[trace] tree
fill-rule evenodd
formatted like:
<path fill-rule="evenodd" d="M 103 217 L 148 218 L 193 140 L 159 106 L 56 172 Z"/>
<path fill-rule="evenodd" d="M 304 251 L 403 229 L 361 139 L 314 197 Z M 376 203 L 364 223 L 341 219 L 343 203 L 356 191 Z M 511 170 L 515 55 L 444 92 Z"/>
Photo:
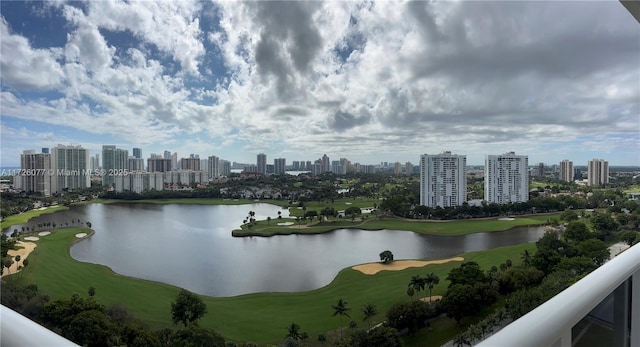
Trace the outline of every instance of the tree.
<path fill-rule="evenodd" d="M 391 327 L 385 326 L 381 326 L 372 330 L 368 333 L 367 340 L 368 343 L 367 346 L 385 347 L 398 347 L 402 346 L 401 338 L 399 333 L 397 329 Z"/>
<path fill-rule="evenodd" d="M 465 262 L 458 267 L 451 270 L 446 278 L 450 283 L 449 288 L 457 284 L 473 285 L 478 282 L 486 282 L 486 277 L 484 273 L 477 262 Z"/>
<path fill-rule="evenodd" d="M 382 252 L 381 252 L 379 256 L 380 256 L 380 260 L 385 264 L 387 264 L 393 262 L 394 258 L 392 251 L 386 250 Z"/>
<path fill-rule="evenodd" d="M 172 322 L 175 324 L 182 322 L 185 327 L 190 323 L 200 319 L 207 311 L 206 305 L 199 296 L 184 289 L 182 289 L 178 295 L 176 301 L 171 303 Z"/>
<path fill-rule="evenodd" d="M 424 281 L 429 290 L 429 302 L 431 302 L 432 292 L 433 287 L 439 283 L 439 276 L 432 272 L 428 274 L 427 275 L 425 279 L 424 277 Z"/>
<path fill-rule="evenodd" d="M 269 216 L 268 215 L 267 220 L 268 225 L 270 225 L 271 217 Z"/>
<path fill-rule="evenodd" d="M 342 320 L 343 316 L 345 316 L 349 318 L 351 318 L 348 313 L 350 309 L 347 302 L 341 298 L 340 298 L 337 303 L 336 305 L 331 305 L 334 310 L 333 316 L 339 315 L 340 317 L 340 337 L 342 341 Z"/>
<path fill-rule="evenodd" d="M 81 345 L 85 345 L 101 347 L 114 346 L 117 339 L 115 328 L 107 319 L 103 312 L 95 310 L 89 310 L 80 313 L 72 319 L 68 327 L 64 332 L 64 335 L 73 341 Z"/>
<path fill-rule="evenodd" d="M 522 264 L 525 266 L 530 266 L 531 264 L 531 255 L 529 251 L 525 249 L 522 254 L 521 258 L 522 260 Z"/>
<path fill-rule="evenodd" d="M 589 239 L 591 236 L 591 234 L 584 223 L 575 221 L 568 224 L 564 233 L 565 239 L 573 241 L 580 242 Z"/>
<path fill-rule="evenodd" d="M 302 335 L 300 332 L 300 326 L 297 324 L 292 322 L 290 326 L 286 329 L 288 330 L 288 335 L 287 333 L 286 337 L 291 338 L 296 340 L 300 340 L 302 339 Z"/>
<path fill-rule="evenodd" d="M 90 286 L 88 290 L 88 295 L 91 297 L 95 296 L 96 292 L 95 288 L 92 286 Z"/>
<path fill-rule="evenodd" d="M 423 278 L 418 275 L 413 275 L 410 282 L 409 287 L 413 289 L 413 290 L 416 295 L 416 299 L 420 298 L 419 297 L 419 292 L 424 289 L 425 285 L 425 282 Z"/>
<path fill-rule="evenodd" d="M 462 318 L 473 314 L 477 312 L 481 305 L 482 300 L 472 285 L 464 284 L 455 284 L 449 288 L 447 292 L 443 297 L 440 304 L 443 311 L 459 325 Z"/>
<path fill-rule="evenodd" d="M 400 330 L 407 328 L 410 335 L 414 334 L 419 329 L 424 326 L 425 321 L 429 318 L 435 315 L 435 311 L 425 302 L 418 300 L 414 300 L 404 303 L 395 303 L 386 313 L 388 325 L 396 329 Z"/>
<path fill-rule="evenodd" d="M 363 322 L 367 321 L 378 313 L 377 308 L 375 305 L 371 304 L 367 304 L 363 306 L 362 311 L 364 315 Z M 370 325 L 369 323 L 369 327 L 370 329 Z"/>
<path fill-rule="evenodd" d="M 86 224 L 87 227 L 90 228 L 91 228 L 92 225 L 91 222 L 87 221 Z M 54 226 L 55 228 L 55 223 Z"/>

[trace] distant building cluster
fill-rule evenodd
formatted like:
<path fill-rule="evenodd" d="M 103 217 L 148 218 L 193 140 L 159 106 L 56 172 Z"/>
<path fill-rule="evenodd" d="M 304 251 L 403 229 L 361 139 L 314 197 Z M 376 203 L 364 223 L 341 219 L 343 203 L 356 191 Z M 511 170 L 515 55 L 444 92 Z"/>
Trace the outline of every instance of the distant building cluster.
<path fill-rule="evenodd" d="M 268 175 L 283 175 L 289 170 L 317 175 L 328 173 L 343 175 L 350 173 L 362 173 L 371 174 L 382 171 L 400 175 L 420 174 L 420 204 L 430 207 L 442 207 L 459 206 L 467 200 L 467 177 L 484 180 L 484 202 L 502 204 L 528 201 L 529 177 L 543 176 L 548 168 L 542 163 L 529 167 L 528 157 L 511 152 L 500 155 L 486 155 L 484 169 L 467 166 L 466 155 L 457 155 L 447 151 L 433 155 L 425 154 L 421 156 L 419 165 L 415 166 L 410 162 L 382 162 L 376 165 L 365 165 L 352 162 L 346 158 L 332 160 L 325 154 L 314 161 L 295 160 L 288 166 L 286 158 L 275 158 L 271 165 L 265 153 L 257 154 L 255 164 L 246 164 L 228 161 L 212 155 L 202 159 L 196 153 L 179 159 L 176 152 L 165 151 L 161 154 L 152 153 L 145 161 L 140 148 L 133 148 L 131 157 L 128 150 L 111 145 L 103 145 L 101 153 L 90 156 L 88 150 L 78 146 L 61 145 L 51 148 L 42 148 L 41 153 L 37 153 L 33 150 L 25 150 L 21 156 L 20 168 L 14 175 L 14 188 L 29 192 L 38 192 L 47 196 L 66 191 L 71 191 L 90 187 L 92 180 L 101 182 L 104 187 L 118 192 L 129 191 L 139 193 L 152 190 L 175 189 L 190 187 L 230 176 L 233 169 L 246 177 Z M 584 184 L 599 186 L 609 183 L 609 171 L 608 162 L 602 159 L 592 159 L 587 166 L 587 179 Z M 561 181 L 572 182 L 583 174 L 574 168 L 572 161 L 562 160 L 559 164 L 550 167 Z"/>

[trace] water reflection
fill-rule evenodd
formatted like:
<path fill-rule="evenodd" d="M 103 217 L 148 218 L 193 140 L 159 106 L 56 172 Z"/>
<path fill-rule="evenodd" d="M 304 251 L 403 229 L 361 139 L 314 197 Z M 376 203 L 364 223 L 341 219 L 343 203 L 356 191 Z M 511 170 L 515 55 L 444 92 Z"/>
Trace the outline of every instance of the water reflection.
<path fill-rule="evenodd" d="M 288 236 L 233 238 L 230 231 L 239 226 L 250 210 L 255 211 L 257 219 L 266 219 L 269 215 L 275 225 L 278 211 L 285 217 L 289 215 L 287 210 L 268 204 L 257 204 L 229 206 L 126 204 L 93 204 L 84 206 L 74 206 L 70 210 L 38 217 L 29 223 L 34 224 L 51 221 L 60 225 L 72 219 L 91 222 L 96 232 L 93 237 L 71 247 L 71 256 L 78 260 L 106 265 L 119 274 L 162 282 L 186 288 L 197 293 L 215 296 L 230 296 L 258 292 L 287 291 L 302 291 L 318 288 L 329 283 L 341 269 L 357 264 L 379 260 L 378 253 L 389 248 L 397 259 L 440 258 L 453 256 L 465 252 L 483 250 L 537 240 L 543 233 L 543 227 L 519 228 L 506 232 L 482 233 L 450 237 L 422 235 L 406 231 L 386 230 L 374 231 L 343 229 L 320 235 L 292 235 Z"/>

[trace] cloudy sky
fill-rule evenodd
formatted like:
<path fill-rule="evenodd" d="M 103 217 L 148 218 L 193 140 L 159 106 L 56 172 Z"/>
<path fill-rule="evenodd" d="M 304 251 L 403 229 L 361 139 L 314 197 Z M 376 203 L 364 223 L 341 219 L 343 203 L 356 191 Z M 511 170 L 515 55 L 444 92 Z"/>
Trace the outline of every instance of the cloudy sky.
<path fill-rule="evenodd" d="M 326 152 L 333 160 L 342 157 L 365 164 L 401 161 L 418 162 L 420 154 L 447 151 L 466 155 L 469 164 L 483 164 L 485 154 L 499 154 L 509 151 L 528 155 L 530 163 L 544 162 L 550 165 L 567 158 L 582 166 L 591 158 L 605 158 L 613 165 L 640 165 L 640 25 L 618 1 L 517 2 L 513 1 L 383 2 L 192 2 L 182 1 L 99 1 L 83 2 L 3 1 L 0 9 L 1 75 L 1 166 L 18 166 L 21 151 L 64 144 L 83 145 L 95 155 L 105 143 L 128 149 L 141 146 L 144 156 L 169 150 L 184 158 L 191 153 L 242 162 L 255 162 L 256 154 L 264 151 L 269 159 L 314 160 Z"/>

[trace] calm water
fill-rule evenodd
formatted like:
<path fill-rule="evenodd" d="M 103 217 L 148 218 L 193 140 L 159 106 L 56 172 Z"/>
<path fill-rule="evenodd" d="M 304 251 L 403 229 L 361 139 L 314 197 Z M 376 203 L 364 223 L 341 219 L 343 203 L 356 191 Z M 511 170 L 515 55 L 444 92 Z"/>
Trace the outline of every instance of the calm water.
<path fill-rule="evenodd" d="M 269 204 L 259 204 L 232 206 L 122 204 L 92 204 L 85 206 L 74 206 L 70 210 L 36 218 L 30 224 L 52 221 L 59 225 L 73 220 L 90 221 L 96 233 L 90 238 L 76 244 L 71 249 L 71 256 L 77 260 L 107 265 L 120 274 L 172 284 L 202 294 L 214 296 L 231 296 L 249 293 L 281 291 L 302 291 L 318 288 L 330 283 L 341 269 L 357 264 L 378 261 L 380 252 L 386 249 L 392 250 L 396 259 L 437 258 L 449 257 L 465 252 L 482 250 L 534 241 L 543 235 L 543 227 L 519 228 L 505 232 L 483 233 L 450 237 L 420 235 L 412 232 L 388 230 L 372 231 L 344 229 L 320 235 L 292 235 L 286 236 L 238 238 L 231 237 L 231 230 L 239 226 L 250 210 L 255 211 L 258 220 L 271 216 L 273 224 L 277 223 L 277 212 L 281 211 L 283 217 L 288 216 L 288 211 Z"/>

